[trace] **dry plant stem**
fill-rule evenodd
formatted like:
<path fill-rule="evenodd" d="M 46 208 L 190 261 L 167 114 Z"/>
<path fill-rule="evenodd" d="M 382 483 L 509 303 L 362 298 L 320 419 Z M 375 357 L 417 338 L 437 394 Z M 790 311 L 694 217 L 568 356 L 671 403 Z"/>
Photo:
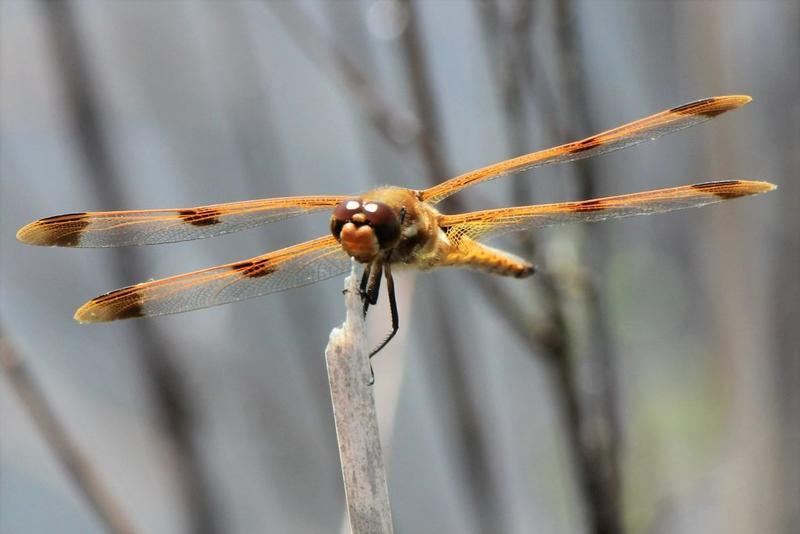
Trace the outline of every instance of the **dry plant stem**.
<path fill-rule="evenodd" d="M 50 405 L 41 388 L 22 361 L 5 342 L 0 342 L 0 364 L 4 370 L 15 392 L 42 434 L 46 443 L 67 472 L 76 486 L 88 500 L 89 504 L 108 530 L 116 534 L 127 534 L 135 532 L 132 525 L 99 477 L 87 457 L 71 439 Z"/>
<path fill-rule="evenodd" d="M 352 534 L 380 534 L 393 532 L 390 507 L 373 392 L 370 382 L 369 351 L 358 280 L 354 262 L 351 274 L 345 281 L 346 320 L 342 327 L 333 329 L 325 353 L 332 402 L 350 524 Z"/>
<path fill-rule="evenodd" d="M 91 67 L 87 57 L 76 14 L 77 7 L 73 2 L 48 1 L 40 3 L 59 79 L 63 84 L 62 90 L 68 123 L 86 167 L 88 177 L 101 205 L 110 207 L 123 205 L 118 173 L 104 135 L 101 113 L 97 106 L 99 96 Z M 172 359 L 159 340 L 155 331 L 147 322 L 138 321 L 130 326 L 135 330 L 138 346 L 134 349 L 141 356 L 141 362 L 147 376 L 152 382 L 153 393 L 162 428 L 172 441 L 174 462 L 180 490 L 185 501 L 192 533 L 211 534 L 218 531 L 209 488 L 203 472 L 200 453 L 192 436 L 192 412 L 179 371 L 172 363 Z M 115 250 L 112 256 L 117 276 L 129 283 L 140 275 L 137 257 L 129 251 Z"/>

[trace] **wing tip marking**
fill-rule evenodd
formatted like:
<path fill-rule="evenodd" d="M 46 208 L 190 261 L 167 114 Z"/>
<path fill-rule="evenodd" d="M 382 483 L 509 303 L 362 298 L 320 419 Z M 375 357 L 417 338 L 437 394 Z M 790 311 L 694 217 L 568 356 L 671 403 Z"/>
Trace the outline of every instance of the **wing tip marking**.
<path fill-rule="evenodd" d="M 694 184 L 690 187 L 696 190 L 715 195 L 723 199 L 727 199 L 750 195 L 759 194 L 774 190 L 778 187 L 769 182 L 757 181 L 735 180 L 725 180 L 723 181 L 713 181 Z"/>
<path fill-rule="evenodd" d="M 730 110 L 740 107 L 750 102 L 753 99 L 747 95 L 730 95 L 724 96 L 712 97 L 684 104 L 670 109 L 668 112 L 683 115 L 701 115 L 710 118 L 712 118 Z"/>
<path fill-rule="evenodd" d="M 53 246 L 74 247 L 80 245 L 81 235 L 86 227 L 90 225 L 88 214 L 83 212 L 53 216 L 37 220 L 20 228 L 16 234 L 17 240 L 26 244 L 42 246 Z"/>
<path fill-rule="evenodd" d="M 92 299 L 79 308 L 74 315 L 74 319 L 82 324 L 105 322 L 124 319 L 144 317 L 146 313 L 141 295 L 136 293 L 135 285 L 127 288 L 123 288 Z"/>

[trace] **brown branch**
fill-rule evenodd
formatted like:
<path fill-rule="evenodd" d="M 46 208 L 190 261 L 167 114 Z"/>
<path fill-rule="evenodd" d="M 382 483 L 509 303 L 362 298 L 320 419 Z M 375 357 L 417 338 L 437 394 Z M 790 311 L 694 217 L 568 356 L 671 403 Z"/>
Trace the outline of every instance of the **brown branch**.
<path fill-rule="evenodd" d="M 81 38 L 73 2 L 45 1 L 40 3 L 47 28 L 56 69 L 63 84 L 62 91 L 70 128 L 84 160 L 93 189 L 103 205 L 110 209 L 123 203 L 121 182 L 103 131 L 101 113 L 97 106 L 98 98 L 97 89 Z M 179 485 L 184 497 L 193 532 L 211 534 L 217 531 L 216 522 L 209 489 L 203 473 L 200 452 L 192 437 L 192 413 L 186 394 L 186 387 L 153 328 L 145 321 L 135 321 L 132 325 L 138 345 L 135 350 L 140 357 L 147 376 L 151 379 L 161 424 L 166 434 L 171 437 Z M 123 282 L 131 283 L 142 273 L 137 257 L 129 251 L 114 250 L 112 254 L 115 270 Z"/>
<path fill-rule="evenodd" d="M 77 488 L 84 496 L 93 510 L 109 530 L 117 534 L 129 534 L 135 532 L 132 524 L 100 478 L 87 456 L 72 440 L 45 396 L 42 389 L 24 363 L 4 339 L 0 338 L 0 363 L 20 401 L 38 428 L 47 444 Z"/>
<path fill-rule="evenodd" d="M 621 480 L 619 458 L 620 427 L 616 395 L 617 391 L 616 363 L 612 348 L 611 337 L 601 301 L 601 294 L 588 279 L 584 286 L 584 299 L 589 312 L 592 353 L 585 360 L 586 371 L 585 378 L 590 384 L 587 390 L 593 392 L 578 399 L 578 403 L 583 402 L 583 413 L 572 432 L 579 434 L 572 439 L 580 449 L 577 460 L 584 464 L 581 475 L 583 496 L 589 504 L 587 511 L 590 527 L 595 534 L 615 534 L 624 532 L 622 513 Z M 573 112 L 569 122 L 582 132 L 594 132 L 587 96 L 586 70 L 580 47 L 574 0 L 555 1 L 557 43 L 559 52 L 557 56 L 568 106 Z M 592 161 L 575 161 L 580 198 L 588 199 L 596 197 L 596 174 Z M 588 255 L 600 258 L 601 245 L 604 241 L 604 230 L 599 227 L 590 227 L 585 230 L 591 237 Z M 567 368 L 559 371 L 559 375 L 577 375 L 578 358 L 570 358 L 561 363 Z M 574 394 L 582 394 L 578 387 Z"/>

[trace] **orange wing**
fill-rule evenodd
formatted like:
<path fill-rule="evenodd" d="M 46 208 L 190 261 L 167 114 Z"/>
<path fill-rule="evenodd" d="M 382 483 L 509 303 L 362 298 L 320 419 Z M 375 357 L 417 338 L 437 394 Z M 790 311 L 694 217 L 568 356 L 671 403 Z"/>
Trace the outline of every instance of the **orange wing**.
<path fill-rule="evenodd" d="M 440 223 L 451 243 L 458 245 L 463 239 L 466 244 L 471 240 L 486 240 L 504 233 L 550 226 L 573 222 L 593 222 L 608 219 L 651 214 L 701 206 L 743 196 L 758 194 L 773 190 L 777 187 L 769 182 L 756 181 L 731 180 L 697 184 L 584 201 L 506 208 L 443 216 Z"/>
<path fill-rule="evenodd" d="M 21 242 L 34 245 L 78 247 L 108 247 L 165 243 L 205 238 L 225 234 L 307 213 L 331 208 L 346 198 L 342 196 L 302 196 L 245 201 L 182 209 L 172 209 L 75 213 L 46 218 L 30 223 L 18 231 L 17 238 Z"/>
<path fill-rule="evenodd" d="M 350 259 L 332 236 L 325 236 L 247 260 L 144 283 L 116 290 L 90 300 L 75 312 L 75 320 L 84 323 L 102 322 L 137 317 L 162 315 L 183 312 L 238 301 L 309 284 L 344 273 L 350 268 Z"/>
<path fill-rule="evenodd" d="M 581 140 L 510 159 L 463 174 L 420 192 L 420 199 L 434 204 L 467 187 L 497 178 L 503 175 L 550 164 L 572 161 L 610 152 L 629 147 L 642 142 L 655 139 L 663 135 L 699 124 L 730 110 L 737 108 L 750 102 L 751 98 L 745 95 L 731 95 L 714 97 L 689 103 L 636 121 Z"/>

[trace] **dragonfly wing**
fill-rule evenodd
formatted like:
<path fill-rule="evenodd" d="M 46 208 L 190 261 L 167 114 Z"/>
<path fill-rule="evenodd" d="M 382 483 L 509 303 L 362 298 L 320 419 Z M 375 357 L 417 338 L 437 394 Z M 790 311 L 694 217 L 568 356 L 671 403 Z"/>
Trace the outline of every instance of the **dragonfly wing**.
<path fill-rule="evenodd" d="M 75 319 L 83 323 L 101 322 L 129 318 L 173 314 L 243 300 L 313 283 L 344 273 L 350 269 L 350 259 L 331 235 L 319 238 L 250 259 L 122 288 L 92 299 L 76 311 Z"/>
<path fill-rule="evenodd" d="M 18 231 L 17 239 L 24 243 L 36 245 L 76 247 L 108 247 L 165 243 L 206 238 L 233 232 L 311 212 L 332 208 L 347 197 L 340 196 L 302 196 L 237 202 L 182 209 L 94 212 L 76 213 L 56 216 L 32 222 Z"/>
<path fill-rule="evenodd" d="M 714 97 L 685 104 L 590 137 L 577 141 L 510 159 L 463 174 L 420 192 L 421 200 L 436 203 L 453 194 L 467 187 L 497 178 L 504 175 L 550 164 L 572 161 L 607 153 L 629 147 L 645 141 L 653 140 L 663 135 L 699 124 L 730 110 L 737 108 L 751 101 L 750 96 L 740 95 Z"/>
<path fill-rule="evenodd" d="M 451 243 L 457 244 L 466 237 L 472 240 L 486 240 L 508 232 L 526 230 L 575 222 L 594 222 L 608 219 L 667 212 L 675 210 L 702 206 L 743 196 L 758 194 L 776 189 L 772 183 L 758 181 L 731 180 L 697 184 L 584 201 L 527 206 L 482 211 L 442 217 L 441 223 Z"/>

